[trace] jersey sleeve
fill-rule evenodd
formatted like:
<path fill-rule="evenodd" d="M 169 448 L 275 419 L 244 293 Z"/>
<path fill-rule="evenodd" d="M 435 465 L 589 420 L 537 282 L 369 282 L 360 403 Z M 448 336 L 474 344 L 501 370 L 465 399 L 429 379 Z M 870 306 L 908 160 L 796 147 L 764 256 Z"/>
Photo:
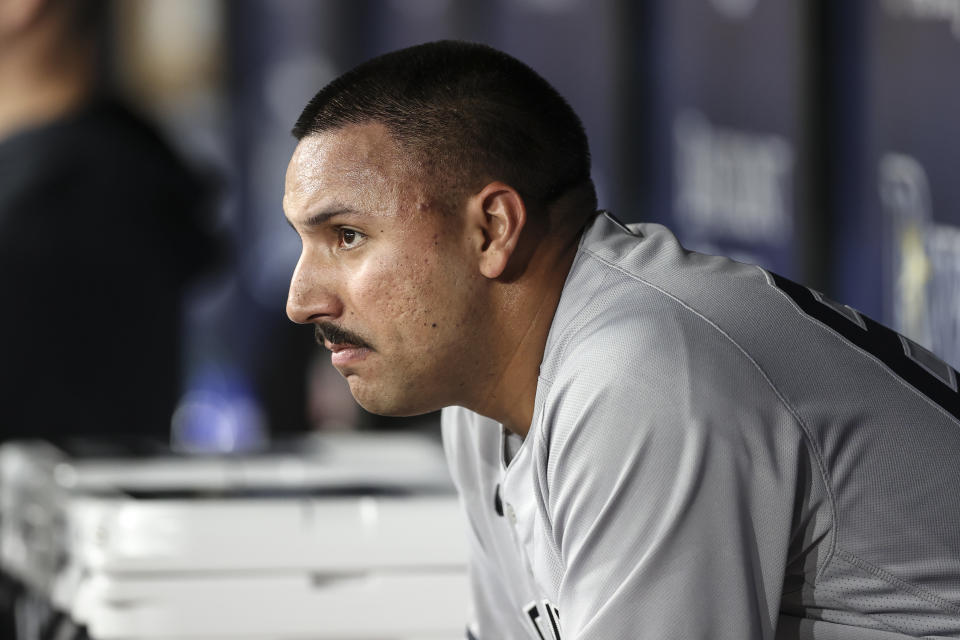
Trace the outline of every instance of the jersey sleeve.
<path fill-rule="evenodd" d="M 750 359 L 708 327 L 694 327 L 700 334 L 667 336 L 655 345 L 637 339 L 629 352 L 605 347 L 601 338 L 579 346 L 551 386 L 543 417 L 540 455 L 549 535 L 558 566 L 560 621 L 564 640 L 643 638 L 698 640 L 760 640 L 774 637 L 791 536 L 798 461 L 802 453 L 803 435 L 791 412 Z"/>

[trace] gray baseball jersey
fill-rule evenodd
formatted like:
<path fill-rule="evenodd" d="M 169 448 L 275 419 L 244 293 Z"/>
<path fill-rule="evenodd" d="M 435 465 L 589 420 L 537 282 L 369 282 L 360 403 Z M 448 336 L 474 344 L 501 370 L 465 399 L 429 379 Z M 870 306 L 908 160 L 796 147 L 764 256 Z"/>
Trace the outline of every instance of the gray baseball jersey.
<path fill-rule="evenodd" d="M 540 370 L 532 425 L 524 442 L 504 432 L 499 424 L 459 407 L 443 410 L 445 447 L 469 522 L 475 635 L 479 640 L 788 639 L 960 638 L 960 409 L 956 372 L 928 352 L 851 309 L 757 267 L 684 250 L 665 228 L 651 224 L 624 227 L 609 215 L 599 215 L 584 234 L 550 330 Z"/>

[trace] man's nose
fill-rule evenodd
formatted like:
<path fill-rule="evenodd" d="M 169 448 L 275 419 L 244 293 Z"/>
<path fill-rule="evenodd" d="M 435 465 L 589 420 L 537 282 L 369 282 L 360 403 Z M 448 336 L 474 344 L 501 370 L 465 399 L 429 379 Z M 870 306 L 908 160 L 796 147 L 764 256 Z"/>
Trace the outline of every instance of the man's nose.
<path fill-rule="evenodd" d="M 300 324 L 310 323 L 319 319 L 336 319 L 342 311 L 342 306 L 338 297 L 333 291 L 319 266 L 307 264 L 302 255 L 293 273 L 287 299 L 286 310 L 288 317 L 294 322 Z"/>

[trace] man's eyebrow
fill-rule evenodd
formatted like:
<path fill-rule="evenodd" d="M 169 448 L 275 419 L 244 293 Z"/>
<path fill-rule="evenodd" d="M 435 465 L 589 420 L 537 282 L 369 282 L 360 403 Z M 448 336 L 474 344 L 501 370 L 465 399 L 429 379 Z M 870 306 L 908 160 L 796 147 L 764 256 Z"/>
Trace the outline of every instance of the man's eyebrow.
<path fill-rule="evenodd" d="M 333 205 L 310 215 L 304 222 L 304 226 L 319 226 L 331 218 L 340 215 L 357 213 L 356 210 L 350 207 L 339 205 Z"/>
<path fill-rule="evenodd" d="M 332 205 L 312 214 L 303 221 L 303 227 L 315 227 L 321 225 L 331 218 L 340 215 L 359 213 L 354 209 L 347 206 L 336 204 L 338 205 Z M 296 227 L 288 218 L 287 221 L 290 226 L 294 228 Z"/>

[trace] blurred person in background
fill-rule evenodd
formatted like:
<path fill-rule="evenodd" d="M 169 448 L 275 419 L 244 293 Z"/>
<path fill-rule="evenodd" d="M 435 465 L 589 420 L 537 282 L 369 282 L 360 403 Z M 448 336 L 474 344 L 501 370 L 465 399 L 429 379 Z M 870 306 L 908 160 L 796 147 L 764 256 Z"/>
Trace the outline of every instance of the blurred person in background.
<path fill-rule="evenodd" d="M 0 438 L 122 435 L 167 440 L 171 417 L 179 390 L 181 297 L 185 282 L 210 262 L 214 246 L 202 219 L 207 206 L 206 190 L 151 127 L 103 90 L 102 39 L 108 4 L 99 0 L 4 0 L 0 5 L 0 307 Z"/>

